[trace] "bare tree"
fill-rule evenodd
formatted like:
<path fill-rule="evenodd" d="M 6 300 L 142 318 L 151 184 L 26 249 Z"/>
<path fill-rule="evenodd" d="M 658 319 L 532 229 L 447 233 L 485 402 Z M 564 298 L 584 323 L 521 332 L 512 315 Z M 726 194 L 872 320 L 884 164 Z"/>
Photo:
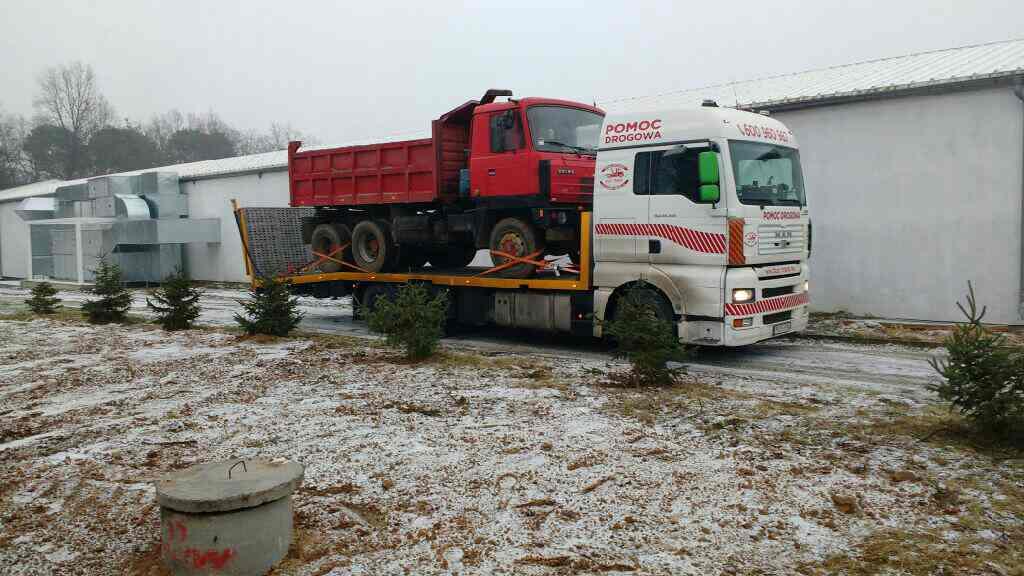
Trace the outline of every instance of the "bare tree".
<path fill-rule="evenodd" d="M 254 154 L 287 149 L 288 143 L 293 140 L 302 140 L 307 146 L 319 143 L 315 138 L 296 129 L 289 124 L 272 122 L 268 132 L 247 131 L 241 134 L 238 144 L 239 154 Z"/>
<path fill-rule="evenodd" d="M 0 190 L 27 183 L 31 175 L 27 158 L 22 149 L 25 138 L 28 131 L 28 123 L 23 117 L 5 114 L 0 110 Z"/>
<path fill-rule="evenodd" d="M 100 91 L 92 67 L 81 62 L 73 62 L 62 66 L 48 68 L 39 78 L 39 91 L 34 103 L 41 121 L 66 130 L 70 135 L 67 152 L 68 156 L 65 178 L 78 176 L 84 167 L 84 146 L 95 132 L 109 124 L 113 116 L 113 109 Z"/>

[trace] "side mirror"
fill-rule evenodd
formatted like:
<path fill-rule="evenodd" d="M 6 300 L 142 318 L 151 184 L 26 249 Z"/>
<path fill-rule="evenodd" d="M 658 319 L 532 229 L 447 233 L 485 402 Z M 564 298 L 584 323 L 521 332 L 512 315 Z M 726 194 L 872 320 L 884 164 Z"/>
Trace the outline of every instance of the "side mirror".
<path fill-rule="evenodd" d="M 704 185 L 715 185 L 719 184 L 720 178 L 719 173 L 718 156 L 716 152 L 710 151 L 705 151 L 698 154 L 698 173 L 700 181 L 702 185 L 702 191 Z"/>
<path fill-rule="evenodd" d="M 720 190 L 718 184 L 706 184 L 699 187 L 699 201 L 702 203 L 709 203 L 714 204 L 720 202 Z"/>

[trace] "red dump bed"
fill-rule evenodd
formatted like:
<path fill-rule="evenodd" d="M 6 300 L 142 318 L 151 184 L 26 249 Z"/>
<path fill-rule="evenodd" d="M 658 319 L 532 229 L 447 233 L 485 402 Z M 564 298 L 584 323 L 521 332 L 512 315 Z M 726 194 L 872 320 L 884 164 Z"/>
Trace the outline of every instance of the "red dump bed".
<path fill-rule="evenodd" d="M 290 206 L 338 206 L 407 203 L 432 203 L 456 197 L 458 192 L 459 171 L 467 166 L 468 126 L 434 121 L 432 138 L 392 142 L 369 145 L 301 151 L 299 142 L 289 143 Z"/>

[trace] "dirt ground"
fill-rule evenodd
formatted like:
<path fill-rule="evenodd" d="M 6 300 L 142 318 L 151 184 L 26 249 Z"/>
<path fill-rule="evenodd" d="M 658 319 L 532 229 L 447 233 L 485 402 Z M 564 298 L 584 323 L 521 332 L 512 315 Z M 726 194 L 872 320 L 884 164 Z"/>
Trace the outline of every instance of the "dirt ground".
<path fill-rule="evenodd" d="M 276 340 L 248 340 L 221 328 L 168 334 L 148 325 L 91 327 L 76 320 L 0 320 L 0 563 L 5 574 L 159 574 L 159 521 L 152 481 L 170 471 L 218 458 L 287 457 L 306 465 L 305 483 L 295 496 L 296 539 L 276 575 L 349 574 L 834 574 L 1022 574 L 1024 530 L 1024 471 L 1019 456 L 983 448 L 953 433 L 960 423 L 937 408 L 925 386 L 932 377 L 921 351 L 818 341 L 788 341 L 726 353 L 698 353 L 684 382 L 667 390 L 626 390 L 607 386 L 608 374 L 625 368 L 602 353 L 497 353 L 450 345 L 434 360 L 412 365 L 367 339 L 318 335 Z"/>

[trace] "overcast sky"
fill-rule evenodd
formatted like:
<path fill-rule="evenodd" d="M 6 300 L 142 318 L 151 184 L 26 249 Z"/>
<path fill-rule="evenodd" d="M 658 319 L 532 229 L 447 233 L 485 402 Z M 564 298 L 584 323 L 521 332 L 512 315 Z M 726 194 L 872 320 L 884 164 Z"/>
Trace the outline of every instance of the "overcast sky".
<path fill-rule="evenodd" d="M 186 113 L 213 110 L 239 128 L 266 129 L 272 121 L 287 122 L 327 144 L 427 128 L 429 120 L 491 87 L 511 88 L 517 95 L 549 96 L 592 102 L 781 74 L 915 52 L 1022 37 L 1024 2 L 1017 0 L 866 0 L 627 2 L 522 1 L 518 2 L 356 2 L 136 0 L 94 1 L 0 0 L 0 110 L 30 115 L 37 77 L 44 68 L 77 59 L 93 65 L 102 89 L 121 116 L 140 121 L 174 107 Z"/>

